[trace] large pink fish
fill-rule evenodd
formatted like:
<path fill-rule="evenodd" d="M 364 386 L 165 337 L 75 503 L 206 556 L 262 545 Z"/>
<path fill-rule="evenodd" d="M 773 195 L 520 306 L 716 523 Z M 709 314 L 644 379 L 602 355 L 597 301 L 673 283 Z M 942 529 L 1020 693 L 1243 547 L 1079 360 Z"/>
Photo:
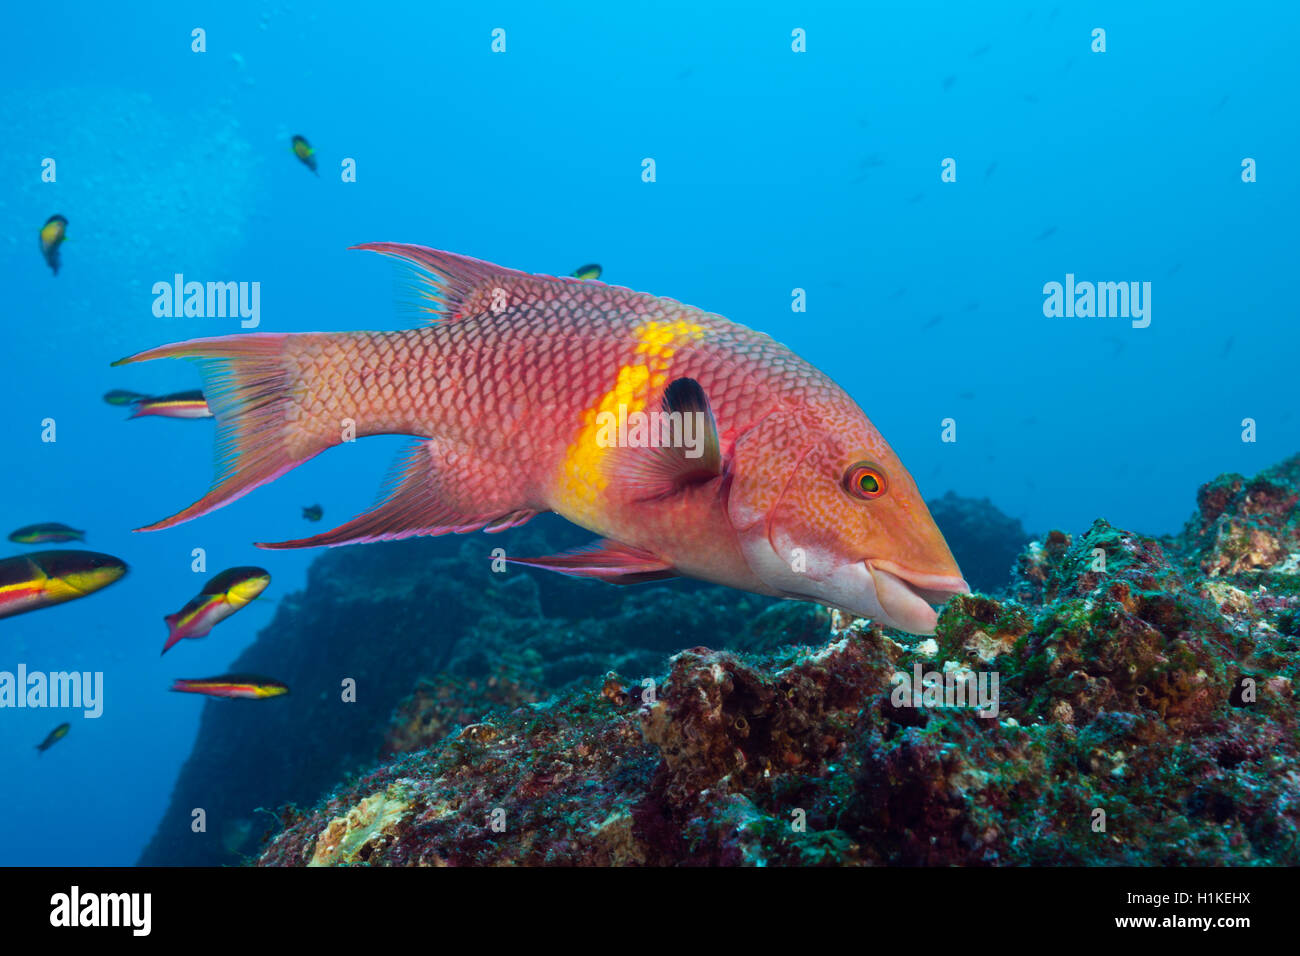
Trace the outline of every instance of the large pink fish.
<path fill-rule="evenodd" d="M 329 532 L 263 547 L 287 549 L 516 526 L 551 510 L 603 537 L 589 548 L 520 562 L 621 584 L 684 575 L 768 595 L 816 601 L 917 634 L 934 631 L 937 604 L 968 589 L 910 474 L 860 408 L 828 377 L 766 335 L 676 301 L 591 281 L 528 274 L 412 244 L 374 243 L 357 246 L 402 259 L 416 270 L 417 288 L 435 322 L 410 331 L 234 335 L 159 346 L 118 363 L 176 357 L 198 360 L 218 430 L 218 476 L 211 491 L 193 505 L 141 531 L 171 527 L 222 506 L 354 435 L 405 434 L 420 438 L 397 464 L 386 494 L 374 509 Z"/>

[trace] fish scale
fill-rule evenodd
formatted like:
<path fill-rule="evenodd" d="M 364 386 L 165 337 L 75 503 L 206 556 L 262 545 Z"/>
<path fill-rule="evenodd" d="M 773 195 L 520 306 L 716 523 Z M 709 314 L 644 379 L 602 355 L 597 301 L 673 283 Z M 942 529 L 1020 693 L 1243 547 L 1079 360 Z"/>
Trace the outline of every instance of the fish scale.
<path fill-rule="evenodd" d="M 589 573 L 632 580 L 678 572 L 764 593 L 822 599 L 804 591 L 812 577 L 785 583 L 784 557 L 760 553 L 762 548 L 813 552 L 819 573 L 841 557 L 860 565 L 887 544 L 907 561 L 877 560 L 940 591 L 942 582 L 963 582 L 906 469 L 855 403 L 828 377 L 765 334 L 679 302 L 589 280 L 531 275 L 424 247 L 377 243 L 359 246 L 400 259 L 414 268 L 417 293 L 434 324 L 406 331 L 243 335 L 194 340 L 147 350 L 123 362 L 178 356 L 199 361 L 218 430 L 218 480 L 201 500 L 146 530 L 161 529 L 206 514 L 345 440 L 345 422 L 355 423 L 355 435 L 402 434 L 419 439 L 396 463 L 378 507 L 329 532 L 263 547 L 334 545 L 511 526 L 552 510 L 606 538 L 613 549 L 564 560 L 610 564 Z M 677 398 L 693 409 L 718 452 L 708 473 L 684 451 L 608 446 L 608 420 L 661 410 L 673 382 L 685 383 Z M 845 468 L 864 456 L 891 475 L 892 500 L 866 511 L 841 486 Z M 902 581 L 890 580 L 895 602 L 909 600 Z"/>

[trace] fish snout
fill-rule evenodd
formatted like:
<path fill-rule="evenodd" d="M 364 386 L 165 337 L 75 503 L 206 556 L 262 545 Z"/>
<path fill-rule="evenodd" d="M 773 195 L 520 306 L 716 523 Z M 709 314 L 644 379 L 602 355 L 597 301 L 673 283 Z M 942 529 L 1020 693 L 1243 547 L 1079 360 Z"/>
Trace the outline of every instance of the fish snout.
<path fill-rule="evenodd" d="M 890 624 L 910 633 L 925 635 L 934 634 L 938 616 L 933 606 L 941 605 L 954 595 L 970 593 L 969 584 L 958 574 L 917 572 L 887 560 L 868 560 L 864 562 L 875 589 L 876 597 Z"/>
<path fill-rule="evenodd" d="M 869 559 L 868 566 L 888 573 L 903 580 L 920 593 L 933 596 L 933 603 L 942 603 L 955 594 L 968 594 L 972 592 L 954 562 L 950 568 L 932 572 L 923 572 L 906 568 L 892 561 Z"/>

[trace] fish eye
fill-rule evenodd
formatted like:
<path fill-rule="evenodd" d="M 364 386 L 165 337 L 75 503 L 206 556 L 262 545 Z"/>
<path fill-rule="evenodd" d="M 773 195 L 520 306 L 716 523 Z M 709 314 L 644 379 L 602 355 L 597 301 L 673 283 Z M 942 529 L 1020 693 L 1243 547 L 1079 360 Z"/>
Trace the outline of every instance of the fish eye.
<path fill-rule="evenodd" d="M 883 469 L 869 462 L 859 462 L 849 467 L 843 479 L 843 487 L 853 497 L 869 500 L 878 498 L 885 494 L 887 489 L 887 481 Z"/>

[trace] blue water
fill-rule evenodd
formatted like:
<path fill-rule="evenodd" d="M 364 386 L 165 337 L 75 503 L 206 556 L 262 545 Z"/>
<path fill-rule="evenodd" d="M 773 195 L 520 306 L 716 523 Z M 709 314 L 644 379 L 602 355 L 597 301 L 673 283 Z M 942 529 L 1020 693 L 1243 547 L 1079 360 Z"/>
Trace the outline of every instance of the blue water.
<path fill-rule="evenodd" d="M 1297 183 L 1286 163 L 1300 152 L 1295 106 L 1299 14 L 1293 4 L 1259 3 L 1240 16 L 1212 3 L 1048 3 L 954 4 L 688 4 L 383 3 L 25 4 L 8 9 L 0 43 L 0 260 L 5 312 L 0 530 L 52 519 L 89 530 L 86 546 L 126 558 L 131 575 L 93 598 L 0 622 L 0 669 L 104 671 L 104 716 L 95 721 L 57 711 L 0 710 L 0 864 L 131 864 L 152 832 L 196 731 L 201 700 L 166 692 L 171 679 L 220 673 L 272 617 L 268 600 L 160 659 L 164 614 L 178 609 L 204 579 L 190 571 L 191 548 L 206 548 L 209 571 L 255 562 L 274 574 L 269 599 L 300 587 L 313 552 L 259 553 L 249 543 L 318 532 L 369 506 L 400 440 L 374 439 L 338 448 L 215 514 L 161 534 L 130 532 L 199 498 L 211 478 L 212 422 L 126 418 L 100 400 L 107 388 L 162 392 L 199 387 L 196 369 L 178 361 L 109 369 L 111 360 L 166 341 L 240 331 L 237 319 L 155 318 L 151 285 L 172 277 L 261 282 L 261 331 L 403 328 L 391 265 L 347 246 L 376 239 L 423 243 L 531 271 L 558 273 L 598 260 L 608 281 L 689 302 L 769 332 L 839 380 L 892 443 L 926 494 L 986 495 L 1033 530 L 1083 528 L 1095 518 L 1154 534 L 1178 529 L 1199 484 L 1224 471 L 1254 472 L 1300 449 L 1294 398 L 1297 318 L 1293 288 Z M 1152 282 L 1151 323 L 1043 316 L 1043 286 L 1070 273 L 1082 280 Z M 53 278 L 35 247 L 38 227 L 56 211 L 70 220 L 61 273 Z M 319 179 L 288 150 L 296 132 L 318 149 Z M 40 757 L 32 747 L 65 718 L 70 735 Z M 326 521 L 307 526 L 299 508 L 322 503 Z M 1242 158 L 1258 161 L 1258 183 L 1241 182 Z M 1092 28 L 1107 29 L 1107 52 L 1090 52 Z M 943 158 L 957 159 L 957 182 L 940 182 Z M 207 52 L 191 52 L 192 28 L 206 29 Z M 807 53 L 791 52 L 792 29 L 806 29 Z M 43 158 L 57 160 L 57 182 L 40 181 Z M 357 162 L 357 182 L 339 180 L 345 156 Z M 1257 442 L 1242 442 L 1242 419 L 1257 421 Z M 506 29 L 506 53 L 490 51 L 495 27 Z M 806 290 L 807 312 L 791 312 L 793 289 Z M 57 442 L 41 442 L 44 418 L 56 420 Z M 655 159 L 657 182 L 641 181 L 645 157 Z M 940 441 L 945 418 L 955 419 L 957 441 Z"/>

